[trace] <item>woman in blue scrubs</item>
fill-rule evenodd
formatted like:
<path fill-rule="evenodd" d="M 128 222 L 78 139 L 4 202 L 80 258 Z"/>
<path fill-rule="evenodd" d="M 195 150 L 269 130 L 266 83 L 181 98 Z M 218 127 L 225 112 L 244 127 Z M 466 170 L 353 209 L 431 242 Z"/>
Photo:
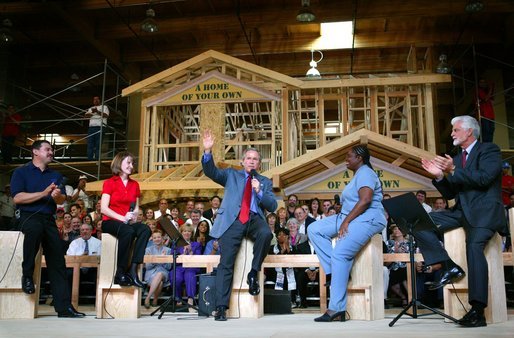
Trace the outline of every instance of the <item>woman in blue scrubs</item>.
<path fill-rule="evenodd" d="M 381 183 L 370 163 L 370 153 L 365 145 L 356 145 L 346 155 L 347 168 L 353 171 L 354 176 L 342 192 L 341 199 L 342 207 L 340 213 L 317 221 L 308 227 L 308 236 L 327 275 L 327 281 L 330 280 L 330 301 L 327 311 L 321 316 L 313 320 L 319 322 L 328 322 L 336 320 L 345 321 L 346 315 L 347 293 L 347 286 L 351 269 L 356 255 L 359 251 L 370 239 L 375 234 L 380 233 L 387 223 L 382 203 L 382 192 Z M 332 247 L 332 237 L 337 237 L 336 246 Z"/>

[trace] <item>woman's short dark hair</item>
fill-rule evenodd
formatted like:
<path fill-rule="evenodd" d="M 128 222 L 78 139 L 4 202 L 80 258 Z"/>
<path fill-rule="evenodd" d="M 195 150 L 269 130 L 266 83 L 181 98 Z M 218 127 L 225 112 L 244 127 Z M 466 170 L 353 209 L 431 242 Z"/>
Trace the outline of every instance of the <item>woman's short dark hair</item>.
<path fill-rule="evenodd" d="M 276 234 L 277 238 L 280 233 L 284 233 L 287 237 L 288 236 L 290 235 L 290 231 L 286 228 L 280 228 L 275 231 L 275 236 Z"/>
<path fill-rule="evenodd" d="M 124 159 L 129 157 L 133 159 L 134 159 L 134 155 L 131 153 L 127 151 L 123 151 L 116 154 L 111 163 L 111 170 L 114 175 L 119 175 L 121 171 L 121 165 Z"/>

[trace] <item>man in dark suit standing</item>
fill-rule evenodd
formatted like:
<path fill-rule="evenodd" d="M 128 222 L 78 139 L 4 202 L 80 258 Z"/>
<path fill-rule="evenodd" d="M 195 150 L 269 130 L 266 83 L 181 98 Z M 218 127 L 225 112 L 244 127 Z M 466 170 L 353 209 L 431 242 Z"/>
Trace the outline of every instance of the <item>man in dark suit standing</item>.
<path fill-rule="evenodd" d="M 422 167 L 436 178 L 432 182 L 446 199 L 455 199 L 456 204 L 452 209 L 429 214 L 442 232 L 462 226 L 466 232 L 466 252 L 468 267 L 469 304 L 473 307 L 458 323 L 463 326 L 470 327 L 486 326 L 484 311 L 488 301 L 488 267 L 484 252 L 485 247 L 490 238 L 505 225 L 506 220 L 501 201 L 501 155 L 499 147 L 492 143 L 482 143 L 478 141 L 480 130 L 479 124 L 472 116 L 459 116 L 452 119 L 452 131 L 453 145 L 459 147 L 463 150 L 453 158 L 448 155 L 437 157 L 431 160 L 422 159 Z M 438 288 L 464 276 L 464 271 L 452 261 L 445 250 L 441 248 L 435 232 L 429 231 L 421 231 L 414 234 L 427 265 L 442 263 L 443 268 L 440 281 L 434 284 L 433 288 Z"/>
<path fill-rule="evenodd" d="M 233 275 L 234 262 L 243 238 L 247 237 L 254 241 L 252 266 L 252 270 L 248 273 L 247 280 L 249 287 L 249 293 L 255 296 L 259 294 L 260 290 L 258 280 L 258 273 L 270 247 L 271 240 L 273 236 L 266 221 L 264 210 L 273 211 L 277 208 L 277 203 L 272 190 L 272 184 L 270 180 L 256 172 L 260 167 L 261 160 L 259 152 L 253 148 L 246 149 L 243 154 L 242 162 L 243 170 L 236 170 L 231 168 L 220 169 L 215 166 L 211 151 L 214 144 L 214 137 L 210 130 L 206 130 L 203 135 L 204 154 L 202 158 L 202 165 L 205 175 L 217 183 L 225 187 L 224 199 L 219 209 L 210 235 L 218 240 L 221 252 L 220 261 L 217 269 L 216 282 L 216 310 L 215 321 L 226 321 L 226 310 L 229 304 Z"/>

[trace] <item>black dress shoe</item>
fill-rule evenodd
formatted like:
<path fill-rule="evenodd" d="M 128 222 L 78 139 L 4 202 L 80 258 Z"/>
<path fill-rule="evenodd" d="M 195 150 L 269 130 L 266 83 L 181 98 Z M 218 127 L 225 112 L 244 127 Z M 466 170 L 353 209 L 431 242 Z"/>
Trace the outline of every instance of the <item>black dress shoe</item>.
<path fill-rule="evenodd" d="M 218 306 L 216 310 L 216 313 L 214 317 L 215 321 L 227 321 L 226 312 L 226 306 Z"/>
<path fill-rule="evenodd" d="M 77 311 L 70 305 L 66 310 L 58 312 L 58 317 L 63 318 L 81 318 L 85 317 L 85 314 Z"/>
<path fill-rule="evenodd" d="M 346 321 L 346 311 L 338 311 L 340 312 L 336 312 L 331 315 L 326 312 L 321 316 L 314 319 L 315 322 L 331 322 L 335 320 L 338 320 L 342 322 Z"/>
<path fill-rule="evenodd" d="M 454 266 L 448 269 L 442 271 L 440 280 L 430 285 L 429 289 L 434 290 L 442 287 L 450 283 L 458 280 L 464 277 L 466 275 L 465 274 L 464 270 L 457 265 L 454 265 Z"/>
<path fill-rule="evenodd" d="M 24 293 L 29 294 L 34 294 L 35 292 L 35 286 L 32 277 L 22 276 L 21 285 L 22 283 L 22 289 Z"/>
<path fill-rule="evenodd" d="M 117 284 L 121 286 L 131 286 L 133 285 L 132 280 L 128 275 L 124 274 L 120 275 L 116 275 L 114 278 L 114 284 Z"/>
<path fill-rule="evenodd" d="M 260 288 L 259 284 L 258 279 L 256 276 L 249 274 L 247 277 L 247 283 L 249 286 L 249 293 L 254 296 L 258 295 L 260 292 Z"/>
<path fill-rule="evenodd" d="M 464 317 L 459 320 L 458 319 L 458 324 L 465 327 L 482 327 L 487 326 L 485 317 L 482 310 L 482 312 L 477 311 L 477 310 L 472 308 Z"/>
<path fill-rule="evenodd" d="M 135 286 L 141 288 L 145 288 L 146 286 L 146 284 L 144 283 L 139 279 L 137 274 L 134 275 L 130 274 L 125 275 L 131 280 L 133 286 Z"/>

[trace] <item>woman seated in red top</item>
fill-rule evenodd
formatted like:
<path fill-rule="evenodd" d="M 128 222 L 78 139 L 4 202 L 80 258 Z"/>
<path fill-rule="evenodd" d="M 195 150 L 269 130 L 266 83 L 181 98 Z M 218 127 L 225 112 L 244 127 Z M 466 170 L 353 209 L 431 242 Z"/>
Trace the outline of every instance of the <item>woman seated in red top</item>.
<path fill-rule="evenodd" d="M 145 287 L 138 276 L 138 264 L 142 264 L 146 247 L 152 231 L 145 224 L 136 222 L 139 206 L 140 189 L 138 183 L 129 177 L 133 170 L 133 155 L 128 152 L 124 151 L 117 154 L 112 161 L 111 166 L 113 176 L 104 182 L 101 199 L 101 211 L 103 215 L 102 231 L 110 234 L 118 238 L 117 270 L 114 279 L 114 283 L 123 286 L 130 286 Z M 130 267 L 127 271 L 129 262 L 130 248 L 135 238 L 135 242 Z"/>

